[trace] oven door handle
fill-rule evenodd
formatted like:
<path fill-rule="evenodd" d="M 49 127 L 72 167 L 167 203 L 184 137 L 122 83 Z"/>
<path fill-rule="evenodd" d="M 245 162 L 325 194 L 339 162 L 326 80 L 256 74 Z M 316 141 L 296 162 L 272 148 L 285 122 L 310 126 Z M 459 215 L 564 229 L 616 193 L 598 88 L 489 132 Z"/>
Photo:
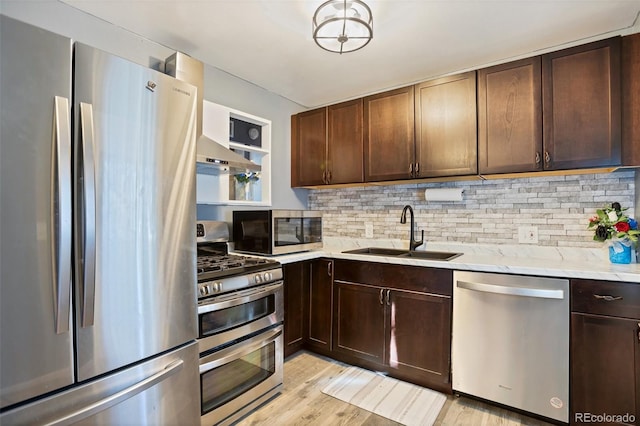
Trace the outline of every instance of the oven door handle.
<path fill-rule="evenodd" d="M 246 355 L 274 341 L 282 332 L 282 326 L 280 326 L 254 337 L 242 343 L 240 347 L 227 353 L 225 350 L 208 355 L 200 359 L 199 373 L 201 374 Z"/>
<path fill-rule="evenodd" d="M 283 281 L 279 281 L 276 283 L 266 287 L 262 287 L 244 296 L 234 297 L 217 302 L 213 299 L 210 303 L 198 306 L 198 315 L 218 310 L 228 308 L 244 304 L 257 300 L 278 292 L 283 286 Z"/>

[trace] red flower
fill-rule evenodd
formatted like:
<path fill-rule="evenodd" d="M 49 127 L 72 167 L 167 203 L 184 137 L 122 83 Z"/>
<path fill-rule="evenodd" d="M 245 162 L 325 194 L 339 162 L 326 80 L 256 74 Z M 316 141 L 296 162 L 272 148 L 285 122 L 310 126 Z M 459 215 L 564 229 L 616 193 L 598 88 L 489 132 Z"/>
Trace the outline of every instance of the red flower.
<path fill-rule="evenodd" d="M 626 222 L 619 222 L 614 225 L 614 226 L 617 232 L 626 232 L 630 230 L 630 225 Z"/>

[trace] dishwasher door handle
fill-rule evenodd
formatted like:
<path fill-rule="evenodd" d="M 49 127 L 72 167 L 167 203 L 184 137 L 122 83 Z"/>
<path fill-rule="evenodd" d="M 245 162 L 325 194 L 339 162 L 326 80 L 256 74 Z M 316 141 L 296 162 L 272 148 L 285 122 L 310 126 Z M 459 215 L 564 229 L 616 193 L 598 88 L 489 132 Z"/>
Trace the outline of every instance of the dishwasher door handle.
<path fill-rule="evenodd" d="M 564 299 L 564 290 L 560 289 L 546 289 L 534 288 L 518 287 L 490 284 L 462 281 L 456 281 L 457 288 L 459 288 L 482 292 L 508 295 L 528 297 L 551 299 Z"/>

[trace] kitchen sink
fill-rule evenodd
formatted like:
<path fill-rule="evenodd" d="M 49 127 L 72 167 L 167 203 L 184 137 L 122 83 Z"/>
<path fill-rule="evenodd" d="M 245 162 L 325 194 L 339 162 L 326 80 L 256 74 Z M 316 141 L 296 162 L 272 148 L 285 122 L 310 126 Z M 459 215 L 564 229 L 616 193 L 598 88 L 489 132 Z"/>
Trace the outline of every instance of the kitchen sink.
<path fill-rule="evenodd" d="M 344 251 L 343 253 L 384 256 L 397 257 L 408 257 L 422 259 L 447 261 L 453 259 L 462 255 L 462 253 L 443 252 L 433 251 L 409 251 L 402 249 L 367 247 L 368 248 L 363 248 Z"/>

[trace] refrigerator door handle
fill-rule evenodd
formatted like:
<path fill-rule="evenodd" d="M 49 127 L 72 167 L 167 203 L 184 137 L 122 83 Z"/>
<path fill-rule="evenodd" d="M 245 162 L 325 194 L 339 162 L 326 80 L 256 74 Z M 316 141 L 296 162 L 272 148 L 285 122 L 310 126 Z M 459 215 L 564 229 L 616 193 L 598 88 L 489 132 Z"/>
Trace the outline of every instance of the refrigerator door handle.
<path fill-rule="evenodd" d="M 72 236 L 71 225 L 72 212 L 71 187 L 71 139 L 69 99 L 57 95 L 54 99 L 53 136 L 51 171 L 51 200 L 53 213 L 51 226 L 52 232 L 52 262 L 54 282 L 54 316 L 56 334 L 61 334 L 69 332 L 70 320 L 71 275 L 71 240 Z"/>
<path fill-rule="evenodd" d="M 82 300 L 81 327 L 88 327 L 94 324 L 95 289 L 96 217 L 95 163 L 94 148 L 94 126 L 92 105 L 80 102 L 80 107 L 82 164 L 82 193 L 83 201 L 81 205 L 82 225 L 81 232 L 83 237 L 81 242 L 82 248 L 81 254 L 83 267 L 81 293 Z"/>
<path fill-rule="evenodd" d="M 148 377 L 139 382 L 112 395 L 87 406 L 81 409 L 46 424 L 46 426 L 56 426 L 69 425 L 80 421 L 118 404 L 144 391 L 165 380 L 181 370 L 184 364 L 183 360 L 179 359 L 166 366 L 163 370 Z"/>

